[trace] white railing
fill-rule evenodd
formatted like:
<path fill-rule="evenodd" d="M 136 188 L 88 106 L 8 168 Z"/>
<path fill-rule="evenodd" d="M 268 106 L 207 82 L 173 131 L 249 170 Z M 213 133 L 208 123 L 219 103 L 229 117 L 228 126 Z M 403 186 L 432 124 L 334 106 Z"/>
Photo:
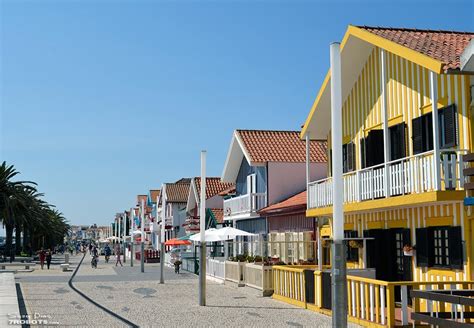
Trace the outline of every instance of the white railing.
<path fill-rule="evenodd" d="M 252 193 L 239 196 L 224 200 L 224 216 L 230 216 L 246 214 L 255 213 L 260 209 L 266 206 L 266 193 Z"/>
<path fill-rule="evenodd" d="M 441 183 L 440 190 L 459 190 L 463 188 L 464 182 L 463 172 L 464 164 L 461 157 L 467 151 L 441 150 L 439 161 L 435 161 L 433 151 L 423 153 L 382 164 L 343 174 L 344 190 L 344 202 L 349 203 L 386 197 L 385 178 L 386 170 L 388 170 L 388 190 L 389 196 L 394 196 L 434 191 L 436 186 L 435 165 L 440 165 L 440 175 Z M 332 178 L 328 178 L 313 182 L 308 185 L 309 195 L 309 208 L 325 207 L 332 205 Z"/>
<path fill-rule="evenodd" d="M 218 278 L 224 280 L 225 278 L 225 261 L 222 260 L 222 261 L 214 259 L 207 259 L 206 268 L 206 274 L 210 276 Z"/>

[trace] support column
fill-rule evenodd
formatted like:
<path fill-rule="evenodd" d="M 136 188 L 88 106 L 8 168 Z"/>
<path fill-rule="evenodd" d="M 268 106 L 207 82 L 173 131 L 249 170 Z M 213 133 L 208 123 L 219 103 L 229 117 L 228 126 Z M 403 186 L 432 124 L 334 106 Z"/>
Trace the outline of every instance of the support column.
<path fill-rule="evenodd" d="M 438 109 L 438 84 L 437 77 L 436 73 L 429 71 L 430 90 L 430 94 L 432 106 L 433 135 L 433 149 L 434 157 L 433 161 L 435 178 L 434 183 L 434 187 L 437 191 L 441 189 L 440 158 L 439 132 Z"/>
<path fill-rule="evenodd" d="M 310 208 L 309 203 L 310 205 L 309 198 L 309 193 L 310 173 L 310 137 L 309 133 L 306 133 L 305 137 L 306 149 L 306 183 L 307 197 L 306 195 L 307 203 L 307 209 Z"/>
<path fill-rule="evenodd" d="M 131 238 L 130 249 L 131 257 L 130 262 L 130 266 L 133 267 L 134 257 L 134 233 L 133 235 L 134 229 L 134 213 L 132 207 L 130 210 L 130 224 L 131 232 L 130 234 Z"/>
<path fill-rule="evenodd" d="M 165 250 L 165 238 L 166 216 L 166 184 L 163 184 L 162 189 L 162 218 L 160 236 L 161 236 L 160 241 L 160 247 L 161 245 L 160 252 L 160 284 L 164 284 L 164 272 Z M 157 215 L 158 213 L 158 197 L 157 199 Z"/>
<path fill-rule="evenodd" d="M 341 67 L 340 44 L 336 42 L 331 44 L 330 49 L 331 75 L 331 130 L 332 142 L 333 202 L 333 230 L 331 283 L 332 285 L 332 326 L 335 328 L 347 326 L 347 302 L 346 267 L 346 246 L 344 240 L 343 187 L 342 148 L 342 88 Z"/>
<path fill-rule="evenodd" d="M 144 273 L 144 249 L 145 233 L 144 229 L 145 219 L 144 206 L 144 202 L 142 198 L 141 203 L 141 242 L 140 246 L 141 246 L 140 252 L 141 256 L 140 255 L 141 263 L 141 272 Z"/>
<path fill-rule="evenodd" d="M 385 166 L 384 167 L 384 191 L 385 197 L 390 197 L 390 166 L 387 164 L 390 160 L 390 144 L 389 139 L 388 120 L 387 97 L 386 87 L 387 87 L 386 57 L 385 50 L 381 49 L 380 55 L 381 71 L 381 105 L 383 125 L 384 157 Z"/>
<path fill-rule="evenodd" d="M 205 234 L 206 202 L 206 151 L 201 151 L 201 184 L 200 207 L 200 243 L 199 266 L 199 306 L 206 306 L 206 249 Z"/>

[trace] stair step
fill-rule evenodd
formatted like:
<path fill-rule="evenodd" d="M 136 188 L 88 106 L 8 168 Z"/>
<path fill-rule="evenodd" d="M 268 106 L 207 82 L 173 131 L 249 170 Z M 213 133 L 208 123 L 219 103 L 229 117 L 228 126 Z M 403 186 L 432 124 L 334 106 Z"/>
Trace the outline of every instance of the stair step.
<path fill-rule="evenodd" d="M 463 155 L 463 161 L 466 162 L 474 162 L 474 153 L 471 153 Z"/>

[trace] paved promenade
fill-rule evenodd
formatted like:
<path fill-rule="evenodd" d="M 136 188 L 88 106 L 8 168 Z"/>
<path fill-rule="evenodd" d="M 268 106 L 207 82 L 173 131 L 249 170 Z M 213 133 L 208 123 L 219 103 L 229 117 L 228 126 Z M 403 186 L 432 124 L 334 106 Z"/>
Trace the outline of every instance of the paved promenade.
<path fill-rule="evenodd" d="M 91 269 L 90 258 L 87 254 L 73 282 L 74 286 L 96 302 L 141 327 L 240 327 L 244 326 L 263 327 L 325 327 L 331 325 L 329 317 L 260 296 L 256 290 L 247 287 L 241 288 L 216 283 L 208 280 L 207 287 L 207 307 L 198 307 L 198 281 L 196 276 L 190 273 L 175 274 L 171 269 L 166 269 L 164 285 L 159 284 L 159 264 L 146 264 L 146 272 L 141 274 L 139 262 L 132 269 L 128 262 L 122 267 L 115 267 L 112 263 L 106 264 L 101 257 L 98 269 Z M 23 310 L 32 315 L 36 313 L 48 317 L 50 322 L 57 322 L 60 326 L 103 327 L 122 327 L 127 325 L 110 315 L 83 298 L 69 287 L 67 282 L 73 272 L 62 273 L 55 264 L 50 271 L 38 269 L 31 273 L 16 274 L 16 282 L 20 283 L 25 306 Z M 80 259 L 80 256 L 73 256 L 71 261 L 73 269 Z"/>

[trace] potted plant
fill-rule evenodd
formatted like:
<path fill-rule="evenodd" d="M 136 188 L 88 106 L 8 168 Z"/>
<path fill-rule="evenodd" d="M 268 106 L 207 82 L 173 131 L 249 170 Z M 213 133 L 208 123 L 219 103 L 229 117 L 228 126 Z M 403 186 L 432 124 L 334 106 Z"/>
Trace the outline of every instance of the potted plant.
<path fill-rule="evenodd" d="M 350 240 L 349 243 L 349 247 L 352 248 L 361 248 L 363 247 L 363 243 L 361 241 L 357 240 Z"/>
<path fill-rule="evenodd" d="M 407 245 L 404 246 L 403 249 L 404 256 L 413 256 L 413 255 L 415 248 L 416 247 L 407 244 Z"/>
<path fill-rule="evenodd" d="M 325 248 L 329 248 L 330 246 L 330 241 L 329 239 L 325 239 L 323 238 L 321 242 L 322 247 Z"/>

